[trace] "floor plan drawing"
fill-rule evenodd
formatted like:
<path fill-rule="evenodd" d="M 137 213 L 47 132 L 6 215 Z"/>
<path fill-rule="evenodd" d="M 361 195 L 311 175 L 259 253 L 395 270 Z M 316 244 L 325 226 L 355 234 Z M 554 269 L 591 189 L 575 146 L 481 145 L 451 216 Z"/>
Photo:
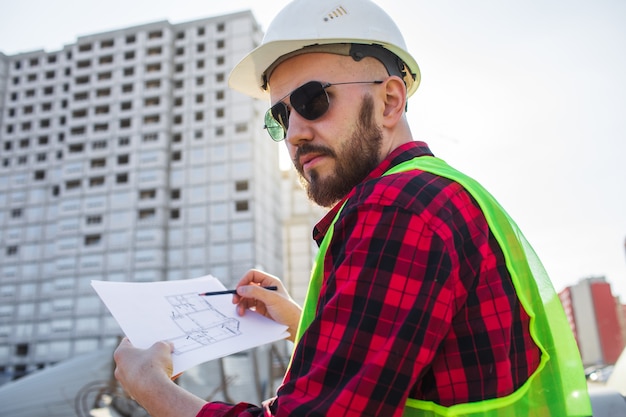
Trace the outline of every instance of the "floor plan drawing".
<path fill-rule="evenodd" d="M 240 315 L 230 296 L 203 296 L 208 292 L 222 292 L 228 289 L 218 279 L 210 275 L 196 278 L 167 281 L 143 282 L 125 282 L 92 280 L 91 284 L 115 319 L 126 337 L 137 348 L 148 349 L 159 341 L 167 341 L 173 344 L 172 366 L 174 375 L 189 369 L 193 366 L 287 338 L 289 334 L 287 327 L 253 311 L 247 311 L 244 315 Z"/>
<path fill-rule="evenodd" d="M 183 335 L 167 340 L 174 343 L 174 355 L 178 355 L 240 335 L 240 323 L 238 319 L 226 316 L 218 310 L 206 298 L 195 293 L 181 294 L 164 297 L 172 307 L 171 318 L 175 325 L 182 331 Z"/>

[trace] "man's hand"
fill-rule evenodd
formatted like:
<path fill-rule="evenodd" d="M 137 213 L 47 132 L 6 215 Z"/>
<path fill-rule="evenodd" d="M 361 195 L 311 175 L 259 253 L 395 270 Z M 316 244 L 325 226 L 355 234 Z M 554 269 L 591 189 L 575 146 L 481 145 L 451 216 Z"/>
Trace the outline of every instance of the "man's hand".
<path fill-rule="evenodd" d="M 114 353 L 114 359 L 116 363 L 115 376 L 127 393 L 148 411 L 152 417 L 167 417 L 172 416 L 183 417 L 195 417 L 206 402 L 184 390 L 172 381 L 172 372 L 173 368 L 171 354 L 173 346 L 167 342 L 158 342 L 148 349 L 139 349 L 134 347 L 127 338 L 124 338 Z"/>
<path fill-rule="evenodd" d="M 142 386 L 150 381 L 165 380 L 171 379 L 173 367 L 171 358 L 172 346 L 166 342 L 157 342 L 153 346 L 146 350 L 135 348 L 126 337 L 124 338 L 114 353 L 114 359 L 117 366 L 115 370 L 115 377 L 129 394 L 135 398 L 138 397 L 134 391 L 141 391 L 147 387 Z"/>
<path fill-rule="evenodd" d="M 237 285 L 237 294 L 233 296 L 233 303 L 237 305 L 237 310 L 239 315 L 244 315 L 246 309 L 251 309 L 281 324 L 289 326 L 290 335 L 289 340 L 293 341 L 296 333 L 302 311 L 301 307 L 297 305 L 287 292 L 279 278 L 254 269 L 247 272 L 242 278 Z M 276 286 L 278 291 L 271 291 L 261 288 L 265 286 Z"/>

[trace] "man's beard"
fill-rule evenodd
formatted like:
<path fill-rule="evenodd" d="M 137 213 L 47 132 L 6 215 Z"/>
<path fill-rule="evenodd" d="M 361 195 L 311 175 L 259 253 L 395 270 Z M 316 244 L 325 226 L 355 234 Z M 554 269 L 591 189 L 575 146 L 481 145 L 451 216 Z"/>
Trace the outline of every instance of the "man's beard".
<path fill-rule="evenodd" d="M 368 95 L 363 98 L 356 128 L 349 140 L 341 144 L 336 151 L 330 148 L 306 143 L 297 148 L 293 163 L 300 175 L 300 180 L 307 192 L 309 198 L 317 204 L 323 207 L 330 207 L 349 193 L 351 189 L 364 180 L 371 171 L 380 164 L 380 150 L 382 143 L 382 132 L 375 124 L 373 118 L 373 111 L 374 105 L 372 97 Z M 333 174 L 324 179 L 320 178 L 319 174 L 314 168 L 310 172 L 310 180 L 305 179 L 303 167 L 298 162 L 301 156 L 311 152 L 324 155 L 335 159 L 335 169 Z"/>

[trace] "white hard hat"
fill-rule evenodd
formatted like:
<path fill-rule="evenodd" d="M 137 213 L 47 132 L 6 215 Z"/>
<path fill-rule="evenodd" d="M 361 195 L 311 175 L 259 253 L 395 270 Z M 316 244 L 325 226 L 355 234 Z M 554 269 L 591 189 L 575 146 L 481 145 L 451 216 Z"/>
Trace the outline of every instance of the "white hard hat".
<path fill-rule="evenodd" d="M 358 60 L 366 56 L 372 56 L 384 63 L 389 74 L 401 76 L 405 81 L 408 97 L 414 93 L 420 83 L 420 71 L 415 59 L 408 53 L 404 39 L 399 29 L 385 11 L 369 0 L 293 0 L 274 19 L 269 26 L 261 44 L 246 56 L 235 66 L 230 75 L 229 86 L 235 90 L 256 98 L 268 99 L 267 80 L 274 67 L 286 57 L 309 52 L 328 52 L 349 55 Z"/>

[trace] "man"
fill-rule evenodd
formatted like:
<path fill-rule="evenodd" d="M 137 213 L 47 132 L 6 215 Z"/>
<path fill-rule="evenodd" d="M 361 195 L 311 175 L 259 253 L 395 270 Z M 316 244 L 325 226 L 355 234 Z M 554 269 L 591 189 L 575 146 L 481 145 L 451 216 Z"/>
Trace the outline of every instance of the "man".
<path fill-rule="evenodd" d="M 332 209 L 315 227 L 314 236 L 320 248 L 303 311 L 291 300 L 278 278 L 253 269 L 240 280 L 234 301 L 242 315 L 249 307 L 289 327 L 295 346 L 289 369 L 276 396 L 261 407 L 248 404 L 205 403 L 171 382 L 170 346 L 160 342 L 147 350 L 138 350 L 124 340 L 115 353 L 118 381 L 154 416 L 236 415 L 255 416 L 347 415 L 362 416 L 582 416 L 591 415 L 580 359 L 559 302 L 531 250 L 511 220 L 482 187 L 433 156 L 425 143 L 413 141 L 405 114 L 407 98 L 419 87 L 419 70 L 394 22 L 376 5 L 364 0 L 329 1 L 297 0 L 285 7 L 270 25 L 262 44 L 239 63 L 231 75 L 231 87 L 255 97 L 269 97 L 272 105 L 265 118 L 267 132 L 275 141 L 284 141 L 312 201 Z M 278 292 L 263 291 L 263 285 L 278 285 Z"/>

